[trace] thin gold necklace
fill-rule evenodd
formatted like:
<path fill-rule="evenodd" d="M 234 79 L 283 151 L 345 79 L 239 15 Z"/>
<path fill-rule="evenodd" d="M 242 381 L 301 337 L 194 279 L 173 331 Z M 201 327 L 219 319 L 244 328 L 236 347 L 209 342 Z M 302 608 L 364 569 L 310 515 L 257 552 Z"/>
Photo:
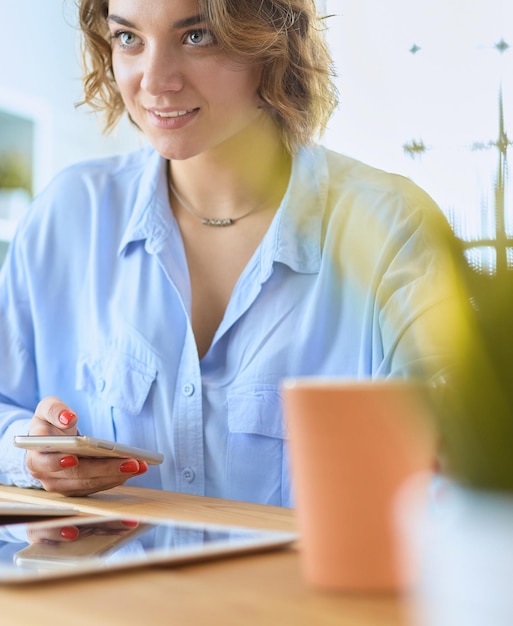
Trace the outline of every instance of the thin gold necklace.
<path fill-rule="evenodd" d="M 224 227 L 232 225 L 259 209 L 267 203 L 265 201 L 260 205 L 251 209 L 244 214 L 236 218 L 209 218 L 203 217 L 196 213 L 176 190 L 172 183 L 171 178 L 169 178 L 169 187 L 174 195 L 187 212 L 197 219 L 201 220 L 202 224 L 215 227 Z"/>

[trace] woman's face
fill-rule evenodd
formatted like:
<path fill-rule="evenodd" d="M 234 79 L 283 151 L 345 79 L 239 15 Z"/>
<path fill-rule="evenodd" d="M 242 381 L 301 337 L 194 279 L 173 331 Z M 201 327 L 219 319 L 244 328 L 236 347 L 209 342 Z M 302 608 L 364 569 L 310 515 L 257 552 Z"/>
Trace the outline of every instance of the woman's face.
<path fill-rule="evenodd" d="M 258 106 L 257 92 L 261 76 L 261 65 L 241 65 L 222 52 L 205 21 L 200 18 L 197 0 L 110 0 L 108 22 L 112 40 L 112 61 L 115 78 L 126 107 L 133 120 L 144 133 L 158 152 L 168 159 L 186 159 L 208 151 L 221 148 L 256 124 L 264 113 Z"/>

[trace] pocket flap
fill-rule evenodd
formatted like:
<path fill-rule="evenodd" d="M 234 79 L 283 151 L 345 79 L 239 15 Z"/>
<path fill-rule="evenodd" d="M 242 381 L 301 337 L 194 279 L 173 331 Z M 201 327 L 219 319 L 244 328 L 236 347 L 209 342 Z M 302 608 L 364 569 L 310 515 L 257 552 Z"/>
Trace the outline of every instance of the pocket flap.
<path fill-rule="evenodd" d="M 111 406 L 135 415 L 140 413 L 147 398 L 152 384 L 156 377 L 157 372 L 155 367 L 142 362 L 125 354 L 111 354 L 102 359 L 94 359 L 89 356 L 83 356 L 79 361 L 77 368 L 76 388 L 78 390 L 96 394 Z"/>
<path fill-rule="evenodd" d="M 281 409 L 281 399 L 278 386 L 272 385 L 260 385 L 258 386 L 247 386 L 232 392 L 228 395 L 228 425 L 230 433 L 254 434 L 283 439 L 286 439 L 286 431 L 283 421 Z"/>

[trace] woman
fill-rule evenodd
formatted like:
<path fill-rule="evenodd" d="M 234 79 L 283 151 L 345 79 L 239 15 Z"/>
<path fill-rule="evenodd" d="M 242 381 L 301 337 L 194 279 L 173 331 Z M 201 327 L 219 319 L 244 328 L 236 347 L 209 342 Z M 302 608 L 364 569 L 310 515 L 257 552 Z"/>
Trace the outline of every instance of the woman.
<path fill-rule="evenodd" d="M 286 506 L 291 504 L 285 434 L 278 390 L 284 376 L 311 375 L 362 377 L 431 376 L 442 366 L 448 341 L 438 322 L 450 330 L 446 301 L 454 283 L 446 243 L 451 231 L 433 202 L 409 181 L 376 170 L 315 145 L 337 101 L 330 77 L 330 60 L 312 0 L 80 0 L 80 20 L 85 39 L 85 102 L 106 113 L 107 128 L 111 128 L 125 110 L 151 144 L 133 154 L 77 164 L 63 171 L 38 198 L 18 230 L 1 277 L 0 348 L 4 357 L 0 369 L 0 478 L 4 483 L 39 487 L 69 495 L 83 495 L 116 486 L 131 478 L 138 485 Z M 14 434 L 74 434 L 79 432 L 164 452 L 165 462 L 157 468 L 134 459 L 123 461 L 21 451 L 11 445 Z"/>

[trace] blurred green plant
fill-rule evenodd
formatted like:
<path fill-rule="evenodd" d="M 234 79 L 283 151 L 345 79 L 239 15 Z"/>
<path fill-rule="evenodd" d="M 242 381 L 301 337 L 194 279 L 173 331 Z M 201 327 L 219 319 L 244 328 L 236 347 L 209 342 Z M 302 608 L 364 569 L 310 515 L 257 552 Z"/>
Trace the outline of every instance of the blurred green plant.
<path fill-rule="evenodd" d="M 27 161 L 27 158 L 20 153 L 14 152 L 5 152 L 0 154 L 0 189 L 13 189 L 20 188 L 25 190 L 30 194 L 32 193 L 31 174 L 30 165 Z"/>
<path fill-rule="evenodd" d="M 513 269 L 505 270 L 489 276 L 465 266 L 462 272 L 468 296 L 468 319 L 464 321 L 468 326 L 467 339 L 458 357 L 456 365 L 447 377 L 437 408 L 443 460 L 446 472 L 457 481 L 474 488 L 502 491 L 513 491 Z"/>

